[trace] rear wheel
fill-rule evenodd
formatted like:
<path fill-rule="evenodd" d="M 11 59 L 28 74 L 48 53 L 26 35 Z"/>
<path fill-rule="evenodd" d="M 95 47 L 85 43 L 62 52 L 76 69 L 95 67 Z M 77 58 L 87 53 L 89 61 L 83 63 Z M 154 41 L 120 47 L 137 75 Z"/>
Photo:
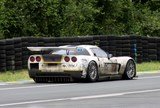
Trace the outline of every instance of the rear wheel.
<path fill-rule="evenodd" d="M 91 61 L 88 66 L 87 73 L 87 81 L 92 82 L 94 82 L 98 80 L 98 69 L 96 63 L 93 61 Z"/>
<path fill-rule="evenodd" d="M 128 80 L 133 79 L 134 76 L 135 78 L 136 74 L 136 67 L 134 61 L 130 60 L 129 60 L 126 66 L 126 68 L 123 75 L 123 79 L 127 79 Z"/>

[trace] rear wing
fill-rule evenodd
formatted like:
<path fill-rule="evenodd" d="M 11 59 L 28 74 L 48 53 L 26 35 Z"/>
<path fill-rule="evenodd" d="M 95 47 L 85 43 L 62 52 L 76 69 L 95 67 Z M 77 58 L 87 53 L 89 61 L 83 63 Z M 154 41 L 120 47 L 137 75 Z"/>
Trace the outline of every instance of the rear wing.
<path fill-rule="evenodd" d="M 36 52 L 41 51 L 51 51 L 64 50 L 76 50 L 76 47 L 26 47 L 31 51 L 38 51 Z"/>

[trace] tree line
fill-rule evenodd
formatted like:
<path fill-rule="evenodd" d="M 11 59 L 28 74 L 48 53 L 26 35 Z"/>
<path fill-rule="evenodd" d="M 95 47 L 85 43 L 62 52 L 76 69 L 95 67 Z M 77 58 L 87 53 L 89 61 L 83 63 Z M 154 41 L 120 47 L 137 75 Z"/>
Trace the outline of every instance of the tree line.
<path fill-rule="evenodd" d="M 127 35 L 134 34 L 132 35 L 153 36 L 160 36 L 160 0 L 0 0 L 0 38 L 8 38 L 26 36 L 35 36 L 37 37 L 42 36 L 51 37 L 70 36 L 93 35 Z"/>

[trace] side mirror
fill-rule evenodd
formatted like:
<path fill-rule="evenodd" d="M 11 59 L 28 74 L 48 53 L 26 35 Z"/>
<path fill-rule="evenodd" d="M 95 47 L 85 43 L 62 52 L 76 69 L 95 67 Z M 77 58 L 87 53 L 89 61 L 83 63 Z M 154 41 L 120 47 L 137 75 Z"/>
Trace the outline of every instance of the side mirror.
<path fill-rule="evenodd" d="M 98 56 L 95 54 L 94 52 L 94 56 Z"/>
<path fill-rule="evenodd" d="M 110 54 L 108 55 L 108 59 L 112 58 L 113 56 L 114 55 Z"/>

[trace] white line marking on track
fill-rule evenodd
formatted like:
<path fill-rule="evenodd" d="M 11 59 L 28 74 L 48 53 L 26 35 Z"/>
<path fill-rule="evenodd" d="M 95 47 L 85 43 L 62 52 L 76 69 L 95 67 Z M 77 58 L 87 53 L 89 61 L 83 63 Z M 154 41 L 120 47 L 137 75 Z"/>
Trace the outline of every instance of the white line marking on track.
<path fill-rule="evenodd" d="M 0 104 L 0 107 L 13 106 L 20 105 L 32 104 L 45 103 L 50 102 L 65 101 L 69 100 L 68 101 L 70 100 L 71 101 L 77 100 L 90 99 L 104 98 L 109 97 L 123 96 L 123 95 L 138 94 L 145 93 L 156 92 L 160 91 L 160 89 L 154 89 L 150 90 L 145 90 L 137 91 L 127 92 L 117 93 L 109 94 L 95 95 L 88 96 L 74 97 L 66 98 L 54 99 L 44 100 L 30 101 L 24 102 L 12 103 L 4 104 Z"/>
<path fill-rule="evenodd" d="M 72 100 L 76 100 L 89 99 L 101 98 L 108 97 L 113 97 L 125 95 L 136 94 L 144 93 L 155 92 L 160 91 L 160 89 L 155 89 L 151 90 L 147 90 L 139 91 L 128 92 L 116 93 L 110 94 L 96 95 L 89 96 L 77 97 L 69 98 Z"/>
<path fill-rule="evenodd" d="M 121 93 L 115 93 L 113 94 L 109 94 L 97 95 L 89 96 L 75 97 L 69 99 L 72 100 L 76 100 L 89 99 L 101 98 L 108 97 L 112 97 L 124 95 Z"/>
<path fill-rule="evenodd" d="M 67 85 L 75 85 L 73 84 L 57 84 L 53 85 L 44 85 L 34 86 L 30 86 L 20 87 L 16 87 L 12 88 L 14 87 L 6 88 L 0 88 L 0 91 L 7 90 L 11 90 L 24 89 L 37 88 L 50 87 L 64 86 Z"/>
<path fill-rule="evenodd" d="M 24 102 L 14 103 L 4 104 L 0 104 L 0 107 L 12 106 L 21 105 L 29 104 L 42 103 L 50 102 L 63 101 L 67 100 L 67 98 L 63 98 L 65 99 L 58 99 L 44 100 L 32 101 Z"/>

